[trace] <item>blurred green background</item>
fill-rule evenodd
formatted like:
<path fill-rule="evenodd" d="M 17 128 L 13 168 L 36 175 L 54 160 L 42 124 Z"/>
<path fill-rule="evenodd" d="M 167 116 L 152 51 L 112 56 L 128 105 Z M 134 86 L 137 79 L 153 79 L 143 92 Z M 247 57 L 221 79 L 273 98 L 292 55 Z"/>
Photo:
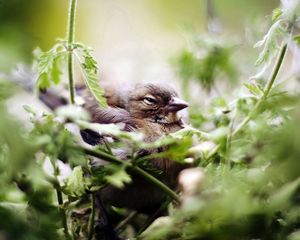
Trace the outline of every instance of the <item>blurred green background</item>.
<path fill-rule="evenodd" d="M 165 62 L 167 58 L 186 44 L 186 33 L 190 31 L 202 33 L 206 32 L 207 14 L 206 0 L 118 0 L 78 0 L 78 7 L 76 40 L 83 42 L 93 48 L 97 59 L 105 74 L 112 75 L 115 80 L 125 75 L 129 78 L 137 78 L 142 74 L 146 74 L 142 70 L 144 66 L 150 67 L 149 64 Z M 68 4 L 68 0 L 0 0 L 0 71 L 6 71 L 15 67 L 17 63 L 22 62 L 31 63 L 33 49 L 39 45 L 44 51 L 51 47 L 57 38 L 65 38 Z M 214 0 L 215 12 L 222 29 L 222 34 L 233 35 L 240 35 L 244 33 L 247 20 L 254 19 L 270 14 L 273 8 L 279 5 L 279 1 L 275 0 L 247 0 Z M 154 69 L 155 65 L 151 66 L 152 70 L 158 74 L 160 71 Z M 155 74 L 150 74 L 152 78 Z"/>

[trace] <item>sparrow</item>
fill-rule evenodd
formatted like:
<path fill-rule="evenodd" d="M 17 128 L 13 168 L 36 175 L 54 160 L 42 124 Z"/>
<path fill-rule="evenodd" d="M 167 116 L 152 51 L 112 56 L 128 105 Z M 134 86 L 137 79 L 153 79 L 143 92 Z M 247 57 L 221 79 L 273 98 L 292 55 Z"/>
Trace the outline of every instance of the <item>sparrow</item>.
<path fill-rule="evenodd" d="M 144 141 L 150 143 L 165 135 L 178 131 L 184 127 L 184 123 L 178 113 L 181 110 L 188 107 L 188 104 L 183 100 L 179 98 L 177 92 L 170 87 L 159 84 L 137 84 L 123 96 L 117 92 L 115 94 L 123 98 L 118 98 L 111 94 L 107 96 L 109 107 L 106 109 L 99 107 L 97 103 L 90 98 L 91 96 L 87 97 L 85 107 L 91 114 L 93 122 L 100 123 L 112 123 L 116 124 L 121 123 L 125 124 L 123 130 L 128 131 L 132 131 L 142 133 L 144 137 Z M 150 185 L 141 179 L 137 183 L 133 178 L 133 184 L 130 184 L 123 189 L 117 189 L 111 185 L 102 191 L 106 193 L 101 197 L 104 202 L 109 202 L 118 207 L 123 207 L 141 211 L 145 211 L 155 205 L 159 205 L 163 197 L 160 191 L 153 188 L 153 186 L 149 186 L 149 191 L 144 187 Z M 159 177 L 163 182 L 173 189 L 176 188 L 176 179 L 183 166 L 175 161 L 165 158 L 160 158 L 150 161 L 154 168 L 159 170 L 163 173 Z M 141 200 L 145 195 L 143 193 L 145 190 L 149 192 L 148 194 L 154 194 L 153 198 Z M 145 155 L 152 153 L 141 149 L 140 154 Z M 136 196 L 136 201 L 132 201 L 129 196 Z M 117 193 L 119 197 L 114 197 Z"/>
<path fill-rule="evenodd" d="M 106 98 L 109 105 L 108 109 L 100 108 L 91 95 L 85 97 L 85 103 L 84 107 L 89 111 L 92 117 L 92 121 L 98 123 L 105 123 L 124 124 L 123 130 L 138 132 L 143 134 L 145 142 L 151 143 L 163 136 L 177 131 L 183 128 L 185 123 L 177 112 L 188 107 L 188 104 L 178 96 L 177 92 L 170 87 L 160 84 L 137 84 L 126 92 L 112 91 L 106 91 Z M 145 180 L 131 172 L 132 182 L 126 185 L 122 189 L 109 185 L 105 186 L 98 192 L 97 197 L 98 205 L 100 206 L 102 214 L 111 206 L 131 209 L 140 212 L 150 214 L 154 213 L 166 199 L 165 193 Z M 177 178 L 181 170 L 187 166 L 169 159 L 161 157 L 151 159 L 150 162 L 153 168 L 158 170 L 162 173 L 156 176 L 162 182 L 175 191 L 177 188 Z M 89 132 L 82 132 L 83 138 L 90 143 L 96 143 L 95 138 L 95 133 L 91 134 L 90 130 L 84 130 Z M 142 149 L 139 152 L 139 156 L 150 155 L 165 149 Z M 107 239 L 117 239 L 114 236 Z M 124 153 L 121 158 L 124 157 Z"/>

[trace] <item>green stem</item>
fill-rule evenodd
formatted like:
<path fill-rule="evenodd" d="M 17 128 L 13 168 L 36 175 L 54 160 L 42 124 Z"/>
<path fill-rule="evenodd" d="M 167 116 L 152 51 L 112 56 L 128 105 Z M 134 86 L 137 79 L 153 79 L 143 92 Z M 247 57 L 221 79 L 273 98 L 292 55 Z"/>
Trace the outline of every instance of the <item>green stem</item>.
<path fill-rule="evenodd" d="M 136 237 L 141 235 L 154 221 L 156 219 L 160 216 L 162 215 L 162 214 L 167 208 L 171 201 L 169 200 L 171 199 L 167 199 L 159 208 L 155 213 L 148 218 L 144 224 L 139 230 L 136 236 Z"/>
<path fill-rule="evenodd" d="M 157 179 L 142 169 L 136 166 L 131 166 L 131 169 L 135 171 L 134 172 L 138 174 L 150 182 L 158 187 L 171 197 L 173 199 L 178 202 L 180 201 L 179 196 L 167 186 Z"/>
<path fill-rule="evenodd" d="M 231 138 L 237 135 L 250 120 L 255 116 L 257 112 L 260 108 L 262 104 L 267 98 L 271 90 L 279 71 L 282 65 L 287 48 L 287 43 L 283 44 L 280 50 L 280 53 L 277 59 L 276 64 L 274 68 L 271 76 L 266 86 L 265 85 L 264 93 L 258 101 L 252 110 L 248 115 L 237 127 L 233 133 L 232 132 Z M 214 149 L 213 148 L 209 154 L 208 153 L 207 159 L 211 158 L 218 150 L 220 147 L 220 145 L 217 145 Z"/>
<path fill-rule="evenodd" d="M 274 83 L 279 71 L 281 66 L 283 62 L 284 57 L 287 49 L 287 44 L 283 44 L 281 48 L 280 53 L 275 66 L 273 70 L 273 72 L 266 86 L 265 85 L 264 93 L 260 99 L 257 102 L 253 109 L 248 115 L 238 126 L 235 130 L 232 135 L 233 136 L 237 135 L 242 128 L 253 118 L 261 106 L 262 104 L 267 98 Z"/>
<path fill-rule="evenodd" d="M 225 161 L 229 167 L 230 165 L 230 161 L 231 147 L 233 132 L 234 129 L 233 128 L 236 115 L 237 111 L 237 110 L 236 108 L 232 114 L 232 116 L 229 126 L 229 131 L 226 142 L 226 148 L 225 157 Z"/>
<path fill-rule="evenodd" d="M 84 152 L 87 154 L 101 159 L 112 163 L 125 165 L 126 167 L 130 169 L 137 174 L 141 176 L 148 181 L 159 188 L 172 198 L 174 200 L 178 202 L 179 202 L 179 196 L 167 186 L 157 179 L 147 172 L 140 168 L 127 161 L 124 161 L 114 156 L 107 153 L 93 150 L 82 147 L 78 147 Z"/>
<path fill-rule="evenodd" d="M 64 232 L 66 239 L 70 239 L 69 233 L 68 230 L 67 219 L 65 211 L 63 208 L 63 201 L 62 192 L 58 189 L 56 189 L 57 198 L 59 206 L 59 208 L 62 220 L 64 231 Z"/>
<path fill-rule="evenodd" d="M 48 179 L 52 184 L 56 191 L 57 198 L 59 211 L 61 215 L 62 224 L 64 229 L 65 238 L 68 239 L 70 239 L 67 222 L 67 218 L 65 210 L 63 204 L 64 204 L 63 200 L 63 196 L 61 191 L 61 187 L 58 179 L 59 171 L 59 170 L 56 164 L 55 158 L 51 158 L 50 161 L 54 170 L 54 177 L 47 177 Z"/>
<path fill-rule="evenodd" d="M 89 222 L 88 233 L 88 240 L 92 240 L 94 232 L 94 227 L 95 211 L 95 194 L 92 194 L 91 199 L 92 197 L 92 201 L 91 205 L 92 209 Z"/>
<path fill-rule="evenodd" d="M 127 224 L 134 218 L 138 215 L 138 212 L 136 211 L 131 212 L 123 221 L 122 221 L 114 228 L 115 232 L 120 233 Z"/>
<path fill-rule="evenodd" d="M 67 34 L 68 42 L 68 71 L 69 85 L 70 97 L 70 101 L 73 105 L 75 102 L 75 92 L 74 88 L 73 69 L 73 46 L 75 34 L 75 18 L 76 12 L 77 0 L 70 0 L 69 8 L 68 23 L 68 30 Z"/>

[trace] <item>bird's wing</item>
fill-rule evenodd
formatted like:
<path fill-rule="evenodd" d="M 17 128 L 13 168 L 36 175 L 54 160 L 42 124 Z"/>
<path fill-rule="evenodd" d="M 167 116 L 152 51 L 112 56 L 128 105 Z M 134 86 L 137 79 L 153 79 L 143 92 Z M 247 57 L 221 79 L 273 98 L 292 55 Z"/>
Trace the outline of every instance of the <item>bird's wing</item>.
<path fill-rule="evenodd" d="M 94 106 L 92 107 L 87 107 L 87 109 L 90 113 L 92 117 L 92 121 L 98 123 L 106 124 L 115 123 L 113 124 L 122 123 L 129 123 L 130 121 L 130 116 L 129 112 L 125 110 L 120 108 L 116 108 L 112 107 L 102 108 L 98 106 Z"/>

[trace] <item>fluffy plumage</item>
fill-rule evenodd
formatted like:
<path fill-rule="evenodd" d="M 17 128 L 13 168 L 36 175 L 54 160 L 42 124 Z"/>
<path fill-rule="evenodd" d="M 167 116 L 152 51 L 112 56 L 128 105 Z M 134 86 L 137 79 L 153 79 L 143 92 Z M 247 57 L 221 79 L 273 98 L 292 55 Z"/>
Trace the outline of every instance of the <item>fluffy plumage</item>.
<path fill-rule="evenodd" d="M 107 97 L 110 107 L 106 109 L 100 108 L 89 94 L 85 96 L 86 102 L 85 107 L 91 114 L 94 122 L 103 123 L 125 123 L 124 130 L 142 132 L 146 142 L 152 142 L 165 135 L 180 130 L 184 124 L 177 112 L 187 107 L 187 103 L 179 99 L 177 94 L 171 87 L 155 84 L 138 84 L 125 93 L 120 93 L 116 90 L 105 91 L 109 93 Z M 159 189 L 138 176 L 133 175 L 132 183 L 127 185 L 122 190 L 109 185 L 101 190 L 98 196 L 105 205 L 111 205 L 133 209 L 143 212 L 151 212 L 157 209 L 166 197 L 164 193 Z M 162 172 L 157 178 L 173 189 L 177 188 L 177 176 L 184 166 L 174 161 L 164 158 L 156 158 L 151 161 L 152 166 Z M 142 150 L 143 155 L 150 154 L 158 150 L 156 149 L 146 152 Z"/>

